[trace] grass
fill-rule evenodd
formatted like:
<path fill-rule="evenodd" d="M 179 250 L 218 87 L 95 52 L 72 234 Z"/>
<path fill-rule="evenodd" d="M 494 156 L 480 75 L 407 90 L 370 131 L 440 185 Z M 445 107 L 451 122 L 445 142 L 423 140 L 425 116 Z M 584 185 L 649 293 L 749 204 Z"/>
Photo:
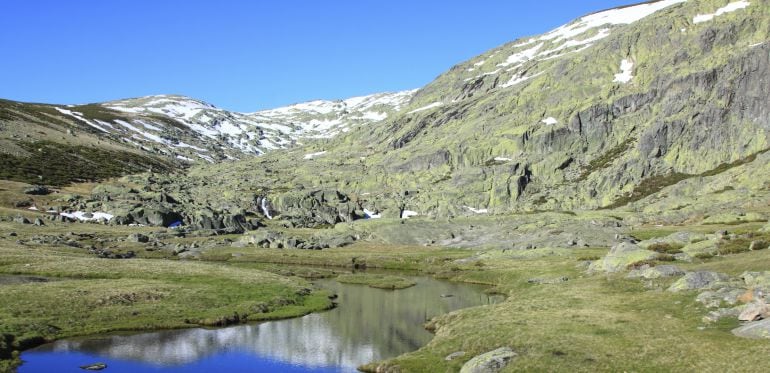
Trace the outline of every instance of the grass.
<path fill-rule="evenodd" d="M 635 138 L 629 138 L 612 148 L 605 153 L 591 161 L 582 171 L 577 181 L 585 180 L 593 172 L 606 168 L 616 159 L 628 150 Z"/>
<path fill-rule="evenodd" d="M 649 246 L 647 249 L 653 251 L 664 254 L 677 254 L 682 252 L 681 250 L 683 245 L 667 243 L 662 242 L 660 243 L 655 243 Z"/>
<path fill-rule="evenodd" d="M 213 263 L 199 263 L 163 260 L 109 260 L 93 258 L 68 249 L 21 247 L 7 241 L 0 241 L 0 274 L 11 274 L 47 277 L 49 282 L 0 286 L 0 299 L 11 300 L 0 303 L 0 335 L 10 336 L 1 354 L 6 358 L 15 350 L 53 339 L 123 330 L 148 330 L 189 327 L 198 325 L 219 326 L 233 322 L 233 315 L 238 315 L 237 322 L 275 319 L 293 317 L 328 308 L 332 305 L 325 292 L 311 290 L 308 283 L 298 278 L 291 278 L 253 269 L 245 269 Z"/>
<path fill-rule="evenodd" d="M 357 273 L 355 274 L 347 274 L 338 276 L 337 281 L 341 283 L 366 285 L 373 288 L 394 290 L 399 289 L 404 289 L 416 285 L 414 281 L 408 279 L 400 276 L 376 274 Z"/>
<path fill-rule="evenodd" d="M 96 181 L 128 174 L 145 172 L 150 168 L 157 172 L 169 172 L 173 167 L 168 163 L 155 158 L 134 153 L 109 150 L 101 148 L 71 145 L 46 141 L 37 142 L 20 142 L 16 144 L 34 155 L 29 157 L 23 157 L 0 153 L 0 179 L 11 180 L 35 184 L 41 184 L 60 186 L 78 182 Z"/>
<path fill-rule="evenodd" d="M 503 372 L 524 371 L 635 371 L 644 372 L 667 371 L 723 371 L 751 369 L 765 364 L 766 344 L 733 337 L 728 331 L 738 325 L 737 320 L 726 320 L 713 325 L 703 325 L 701 319 L 708 311 L 695 300 L 695 293 L 673 293 L 662 291 L 675 279 L 660 279 L 646 282 L 604 275 L 587 276 L 574 267 L 575 258 L 550 258 L 498 261 L 483 271 L 467 271 L 457 274 L 457 280 L 495 284 L 497 290 L 509 295 L 504 303 L 463 310 L 439 317 L 428 324 L 436 333 L 434 340 L 420 350 L 383 362 L 372 363 L 363 367 L 367 371 L 397 367 L 403 372 L 442 371 L 458 371 L 465 361 L 478 354 L 503 346 L 512 347 L 519 355 Z M 754 262 L 747 268 L 767 269 L 770 264 L 770 254 L 764 251 L 755 251 L 725 258 L 718 263 L 694 263 L 686 265 L 689 270 L 710 269 L 737 275 L 741 273 L 745 265 Z M 570 281 L 547 287 L 526 285 L 527 277 L 568 276 Z M 466 351 L 465 357 L 447 362 L 443 357 L 457 351 Z"/>

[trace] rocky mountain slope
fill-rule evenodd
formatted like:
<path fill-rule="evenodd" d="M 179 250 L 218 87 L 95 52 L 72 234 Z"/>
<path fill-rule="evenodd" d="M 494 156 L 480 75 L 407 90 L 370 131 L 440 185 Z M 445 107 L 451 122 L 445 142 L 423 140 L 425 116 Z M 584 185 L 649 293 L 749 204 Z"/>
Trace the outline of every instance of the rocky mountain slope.
<path fill-rule="evenodd" d="M 590 209 L 616 207 L 643 208 L 645 197 L 679 205 L 676 211 L 657 205 L 668 214 L 701 214 L 709 193 L 728 187 L 731 192 L 713 199 L 733 204 L 742 194 L 766 191 L 767 186 L 755 177 L 765 173 L 770 126 L 768 106 L 770 59 L 770 8 L 767 1 L 662 0 L 590 14 L 543 35 L 516 40 L 456 66 L 419 91 L 404 109 L 376 125 L 357 127 L 332 140 L 237 163 L 194 168 L 172 186 L 156 187 L 164 193 L 181 194 L 199 206 L 233 212 L 251 211 L 266 216 L 265 199 L 273 215 L 280 215 L 295 224 L 313 226 L 370 217 L 451 216 L 546 210 Z"/>
<path fill-rule="evenodd" d="M 229 113 L 193 100 L 165 96 L 113 102 L 99 106 L 97 112 L 132 116 L 133 125 L 142 124 L 128 140 L 136 142 L 155 127 L 165 134 L 173 128 L 191 129 L 192 136 L 154 141 L 196 153 L 179 157 L 222 159 L 235 156 L 224 148 L 259 153 L 269 149 L 289 147 L 239 162 L 195 166 L 187 174 L 170 177 L 160 174 L 136 178 L 117 188 L 103 209 L 132 215 L 119 201 L 136 199 L 130 185 L 143 185 L 146 199 L 169 211 L 178 211 L 187 223 L 208 226 L 212 217 L 225 227 L 226 217 L 257 215 L 267 218 L 280 217 L 297 226 L 319 226 L 363 218 L 427 216 L 444 217 L 530 211 L 617 208 L 643 209 L 654 205 L 648 216 L 672 215 L 673 220 L 704 213 L 709 201 L 733 207 L 744 196 L 767 192 L 767 185 L 756 176 L 765 174 L 770 126 L 768 106 L 770 59 L 770 8 L 767 1 L 661 0 L 589 14 L 545 34 L 511 42 L 454 67 L 419 91 L 351 99 L 334 103 L 319 101 L 252 114 Z M 165 120 L 144 126 L 152 117 Z M 337 135 L 322 141 L 303 140 Z M 77 112 L 83 108 L 53 108 Z M 79 114 L 69 113 L 77 122 Z"/>
<path fill-rule="evenodd" d="M 221 109 L 204 102 L 183 96 L 163 95 L 84 105 L 50 105 L 0 101 L 0 141 L 3 145 L 0 155 L 4 166 L 3 177 L 23 181 L 56 184 L 152 170 L 162 171 L 177 168 L 178 164 L 208 163 L 252 157 L 273 150 L 297 146 L 301 141 L 332 137 L 354 127 L 380 121 L 395 113 L 410 100 L 414 90 L 395 93 L 384 93 L 334 101 L 315 101 L 253 113 L 237 113 Z M 64 164 L 80 165 L 78 173 L 64 173 L 65 167 L 54 176 L 46 166 L 64 160 Z M 88 169 L 111 169 L 107 172 L 88 173 Z M 25 170 L 15 170 L 19 164 L 28 165 Z"/>

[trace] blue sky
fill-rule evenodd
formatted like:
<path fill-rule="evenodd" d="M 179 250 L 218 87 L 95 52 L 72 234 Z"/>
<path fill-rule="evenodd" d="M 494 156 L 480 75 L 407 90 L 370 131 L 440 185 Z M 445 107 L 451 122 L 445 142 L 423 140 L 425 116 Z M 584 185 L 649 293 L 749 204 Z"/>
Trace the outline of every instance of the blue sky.
<path fill-rule="evenodd" d="M 542 33 L 590 12 L 635 2 L 626 0 L 535 1 L 525 0 L 383 0 L 379 1 L 353 0 L 302 1 L 298 0 L 0 0 L 0 97 L 13 100 L 64 104 L 94 102 L 155 94 L 174 93 L 198 98 L 227 109 L 247 112 L 315 99 L 335 99 L 386 91 L 395 91 L 421 87 L 452 66 L 494 47 L 524 36 Z"/>

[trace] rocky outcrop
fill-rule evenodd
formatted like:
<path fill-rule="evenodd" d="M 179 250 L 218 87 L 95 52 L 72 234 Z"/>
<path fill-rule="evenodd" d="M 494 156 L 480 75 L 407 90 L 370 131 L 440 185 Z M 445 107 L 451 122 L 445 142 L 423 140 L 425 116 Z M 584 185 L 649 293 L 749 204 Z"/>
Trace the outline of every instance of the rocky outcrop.
<path fill-rule="evenodd" d="M 508 347 L 502 347 L 495 350 L 476 356 L 464 364 L 459 373 L 495 373 L 500 371 L 508 365 L 518 354 Z"/>
<path fill-rule="evenodd" d="M 677 281 L 668 288 L 668 291 L 676 292 L 681 291 L 703 289 L 715 286 L 721 282 L 729 280 L 728 276 L 724 274 L 710 271 L 699 271 L 688 273 L 682 278 Z"/>
<path fill-rule="evenodd" d="M 628 242 L 622 242 L 612 247 L 606 256 L 592 263 L 589 267 L 589 271 L 594 272 L 607 272 L 611 273 L 626 270 L 628 266 L 634 263 L 653 259 L 657 256 L 656 252 L 646 250 L 635 244 Z"/>

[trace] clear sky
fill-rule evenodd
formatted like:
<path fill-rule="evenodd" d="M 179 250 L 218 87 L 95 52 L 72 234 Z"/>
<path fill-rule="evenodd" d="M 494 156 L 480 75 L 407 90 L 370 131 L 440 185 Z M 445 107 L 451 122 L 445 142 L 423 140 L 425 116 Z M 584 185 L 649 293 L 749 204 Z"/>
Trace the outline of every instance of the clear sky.
<path fill-rule="evenodd" d="M 316 99 L 336 99 L 385 91 L 396 91 L 421 87 L 452 66 L 497 46 L 524 36 L 542 33 L 587 13 L 639 1 L 629 0 L 326 0 L 0 0 L 0 98 L 24 101 L 65 104 L 94 102 L 156 94 L 184 94 L 227 109 L 248 112 Z"/>

